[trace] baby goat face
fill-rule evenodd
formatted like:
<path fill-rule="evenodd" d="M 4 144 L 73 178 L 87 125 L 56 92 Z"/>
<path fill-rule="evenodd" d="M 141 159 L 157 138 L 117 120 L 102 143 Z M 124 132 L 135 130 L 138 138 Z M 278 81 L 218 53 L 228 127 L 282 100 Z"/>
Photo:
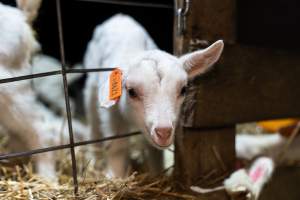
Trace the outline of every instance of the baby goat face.
<path fill-rule="evenodd" d="M 205 72 L 218 60 L 223 49 L 223 41 L 218 41 L 204 50 L 196 51 L 178 58 L 165 52 L 158 50 L 147 51 L 130 63 L 127 73 L 125 75 L 125 84 L 127 100 L 132 108 L 134 118 L 140 128 L 144 133 L 151 144 L 160 149 L 166 148 L 173 144 L 175 128 L 182 104 L 184 100 L 188 81 Z"/>

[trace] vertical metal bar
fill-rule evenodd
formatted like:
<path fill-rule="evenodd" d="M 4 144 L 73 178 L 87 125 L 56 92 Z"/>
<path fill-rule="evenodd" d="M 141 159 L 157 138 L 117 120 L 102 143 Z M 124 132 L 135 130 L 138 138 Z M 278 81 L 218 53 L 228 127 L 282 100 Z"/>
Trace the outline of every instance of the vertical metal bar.
<path fill-rule="evenodd" d="M 74 146 L 74 141 L 72 123 L 71 112 L 69 98 L 68 91 L 68 87 L 66 69 L 66 65 L 64 48 L 63 31 L 62 23 L 61 8 L 61 4 L 60 0 L 56 0 L 57 17 L 58 23 L 59 38 L 60 50 L 61 57 L 62 71 L 63 82 L 64 88 L 64 92 L 66 107 L 68 125 L 69 133 L 70 150 L 71 154 L 72 164 L 72 171 L 74 187 L 74 192 L 76 196 L 78 193 L 78 186 L 77 173 L 76 160 Z"/>

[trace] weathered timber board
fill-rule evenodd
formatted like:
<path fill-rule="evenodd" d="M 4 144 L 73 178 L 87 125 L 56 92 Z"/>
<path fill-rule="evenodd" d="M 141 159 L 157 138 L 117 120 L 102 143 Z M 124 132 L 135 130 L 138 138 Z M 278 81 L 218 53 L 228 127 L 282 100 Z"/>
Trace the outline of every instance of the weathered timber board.
<path fill-rule="evenodd" d="M 221 4 L 220 1 L 216 0 L 195 0 L 191 1 L 190 14 L 187 19 L 187 30 L 185 35 L 186 39 L 191 38 L 198 38 L 203 40 L 212 41 L 219 39 L 224 39 L 228 43 L 234 43 L 236 39 L 236 0 L 222 0 Z"/>
<path fill-rule="evenodd" d="M 190 4 L 186 18 L 185 25 L 185 29 L 182 36 L 177 34 L 177 17 L 174 18 L 174 51 L 175 55 L 180 55 L 190 50 L 190 46 L 191 40 L 198 43 L 199 42 L 205 46 L 207 45 L 207 42 L 222 39 L 229 43 L 233 44 L 236 40 L 236 0 L 222 0 L 221 4 L 219 0 L 192 0 Z M 175 0 L 175 7 L 176 9 L 184 7 L 184 0 Z"/>
<path fill-rule="evenodd" d="M 191 128 L 184 128 L 179 132 L 177 132 L 175 146 L 175 168 L 174 173 L 176 181 L 182 186 L 188 187 L 195 185 L 207 188 L 218 186 L 222 183 L 225 177 L 228 177 L 234 167 L 235 159 L 235 126 L 234 126 L 224 128 L 207 130 L 202 130 Z M 202 195 L 206 199 L 213 200 L 213 199 L 224 200 L 229 198 L 224 192 L 218 193 L 219 192 L 206 195 Z"/>
<path fill-rule="evenodd" d="M 222 57 L 213 70 L 196 80 L 193 88 L 195 95 L 192 116 L 187 117 L 183 125 L 187 127 L 217 127 L 240 123 L 266 119 L 270 119 L 286 117 L 300 117 L 300 54 L 296 52 L 286 52 L 278 50 L 249 47 L 238 45 L 226 45 Z M 191 107 L 188 102 L 186 107 Z"/>

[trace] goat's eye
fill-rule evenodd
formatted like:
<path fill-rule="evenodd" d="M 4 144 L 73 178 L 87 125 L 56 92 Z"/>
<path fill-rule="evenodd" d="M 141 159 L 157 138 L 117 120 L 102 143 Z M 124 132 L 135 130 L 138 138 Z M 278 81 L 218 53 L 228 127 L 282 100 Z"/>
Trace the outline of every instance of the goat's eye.
<path fill-rule="evenodd" d="M 133 98 L 137 98 L 137 96 L 138 96 L 136 92 L 133 88 L 129 88 L 127 91 L 130 97 Z"/>
<path fill-rule="evenodd" d="M 185 96 L 185 95 L 187 91 L 187 86 L 186 86 L 182 87 L 182 88 L 180 92 L 180 96 Z"/>

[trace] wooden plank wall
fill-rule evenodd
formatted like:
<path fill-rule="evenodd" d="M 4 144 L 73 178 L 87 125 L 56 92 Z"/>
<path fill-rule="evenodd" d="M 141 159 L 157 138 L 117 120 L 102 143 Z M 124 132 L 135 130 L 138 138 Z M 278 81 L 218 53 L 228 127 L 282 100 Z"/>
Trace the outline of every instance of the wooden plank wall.
<path fill-rule="evenodd" d="M 284 51 L 254 47 L 250 47 L 239 45 L 230 45 L 226 44 L 222 58 L 211 72 L 198 80 L 195 87 L 196 93 L 196 102 L 193 121 L 185 125 L 193 127 L 213 127 L 224 126 L 239 123 L 268 119 L 288 117 L 300 117 L 300 56 L 296 53 Z"/>
<path fill-rule="evenodd" d="M 191 2 L 190 10 L 186 20 L 187 28 L 183 36 L 175 35 L 174 42 L 175 54 L 180 55 L 195 49 L 204 48 L 209 44 L 219 39 L 223 39 L 225 43 L 224 52 L 220 60 L 210 72 L 195 81 L 189 91 L 189 97 L 184 106 L 182 114 L 182 128 L 178 130 L 176 142 L 175 161 L 175 178 L 185 186 L 198 185 L 205 187 L 211 186 L 212 180 L 217 180 L 214 186 L 220 184 L 225 175 L 231 172 L 234 168 L 235 154 L 234 150 L 235 140 L 235 124 L 273 118 L 290 117 L 300 117 L 300 111 L 300 58 L 296 53 L 280 50 L 255 47 L 236 44 L 236 0 L 225 0 L 221 3 L 217 0 L 196 0 Z M 226 194 L 218 193 L 206 199 L 227 199 Z M 222 164 L 218 160 L 216 153 L 220 156 Z M 183 0 L 177 0 L 178 5 L 182 4 Z M 214 174 L 208 174 L 215 170 Z"/>

